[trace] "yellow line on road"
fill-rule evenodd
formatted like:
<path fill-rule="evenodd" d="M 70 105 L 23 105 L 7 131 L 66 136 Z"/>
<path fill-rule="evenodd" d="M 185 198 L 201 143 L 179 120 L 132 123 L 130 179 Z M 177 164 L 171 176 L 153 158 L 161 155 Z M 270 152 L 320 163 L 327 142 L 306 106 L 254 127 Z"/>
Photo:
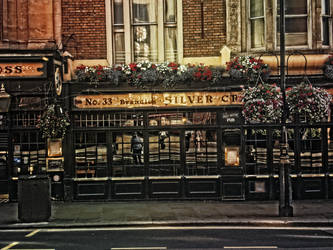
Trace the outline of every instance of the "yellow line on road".
<path fill-rule="evenodd" d="M 19 242 L 14 242 L 10 244 L 3 248 L 1 248 L 1 250 L 5 250 L 9 249 L 14 246 L 19 244 Z"/>
<path fill-rule="evenodd" d="M 37 229 L 35 230 L 30 233 L 24 236 L 26 237 L 29 238 L 27 237 L 31 237 L 41 231 L 40 229 Z"/>

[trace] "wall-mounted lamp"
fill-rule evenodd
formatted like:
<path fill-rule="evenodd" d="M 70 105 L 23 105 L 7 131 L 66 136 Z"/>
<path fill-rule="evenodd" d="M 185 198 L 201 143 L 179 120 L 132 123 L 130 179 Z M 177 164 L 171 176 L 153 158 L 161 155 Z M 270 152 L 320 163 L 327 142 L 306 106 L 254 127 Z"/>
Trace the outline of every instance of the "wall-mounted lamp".
<path fill-rule="evenodd" d="M 10 104 L 11 98 L 11 97 L 5 90 L 4 84 L 2 82 L 0 92 L 0 112 L 4 113 L 9 111 Z"/>

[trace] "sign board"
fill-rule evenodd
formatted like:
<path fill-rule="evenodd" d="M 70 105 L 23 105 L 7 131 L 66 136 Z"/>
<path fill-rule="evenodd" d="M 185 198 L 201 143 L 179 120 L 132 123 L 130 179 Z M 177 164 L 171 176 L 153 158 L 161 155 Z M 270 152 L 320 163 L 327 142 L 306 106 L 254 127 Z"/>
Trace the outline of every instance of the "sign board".
<path fill-rule="evenodd" d="M 64 158 L 62 157 L 60 158 L 46 158 L 46 167 L 48 172 L 57 171 L 64 171 L 64 166 L 63 168 L 64 162 Z"/>
<path fill-rule="evenodd" d="M 17 78 L 37 78 L 46 77 L 46 64 L 41 62 L 0 62 L 0 78 L 12 78 L 10 77 Z"/>
<path fill-rule="evenodd" d="M 95 95 L 82 95 L 74 97 L 74 103 L 75 107 L 85 109 L 122 108 L 160 107 L 179 107 L 183 106 L 185 107 L 212 106 L 241 105 L 240 97 L 242 92 L 164 92 L 162 93 L 131 93 L 117 94 Z"/>
<path fill-rule="evenodd" d="M 240 111 L 238 110 L 224 110 L 222 114 L 222 123 L 225 124 L 238 124 L 242 123 Z"/>

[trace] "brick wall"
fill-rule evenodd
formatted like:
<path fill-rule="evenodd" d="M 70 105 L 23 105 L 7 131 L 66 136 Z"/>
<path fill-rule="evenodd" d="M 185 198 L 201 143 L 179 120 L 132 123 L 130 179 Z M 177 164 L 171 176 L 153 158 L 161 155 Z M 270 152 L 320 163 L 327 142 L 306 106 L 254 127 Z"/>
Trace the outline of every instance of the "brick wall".
<path fill-rule="evenodd" d="M 105 15 L 105 0 L 62 0 L 62 21 L 63 43 L 71 34 L 75 34 L 74 39 L 68 42 L 67 50 L 77 59 L 106 59 L 106 38 Z"/>
<path fill-rule="evenodd" d="M 183 0 L 183 28 L 184 50 L 184 57 L 213 56 L 220 56 L 220 51 L 222 47 L 226 42 L 226 30 L 225 23 L 226 11 L 225 0 L 203 0 L 204 12 L 204 37 L 202 38 L 201 0 Z"/>

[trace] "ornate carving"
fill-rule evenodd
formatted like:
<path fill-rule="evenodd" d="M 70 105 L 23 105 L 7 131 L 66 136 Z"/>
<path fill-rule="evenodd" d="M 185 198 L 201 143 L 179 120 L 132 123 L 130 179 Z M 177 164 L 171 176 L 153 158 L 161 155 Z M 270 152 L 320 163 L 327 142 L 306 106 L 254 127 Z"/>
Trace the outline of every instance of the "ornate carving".
<path fill-rule="evenodd" d="M 240 0 L 227 0 L 227 44 L 229 48 L 234 51 L 240 51 L 241 37 L 241 27 L 240 22 L 241 10 L 241 6 Z"/>

